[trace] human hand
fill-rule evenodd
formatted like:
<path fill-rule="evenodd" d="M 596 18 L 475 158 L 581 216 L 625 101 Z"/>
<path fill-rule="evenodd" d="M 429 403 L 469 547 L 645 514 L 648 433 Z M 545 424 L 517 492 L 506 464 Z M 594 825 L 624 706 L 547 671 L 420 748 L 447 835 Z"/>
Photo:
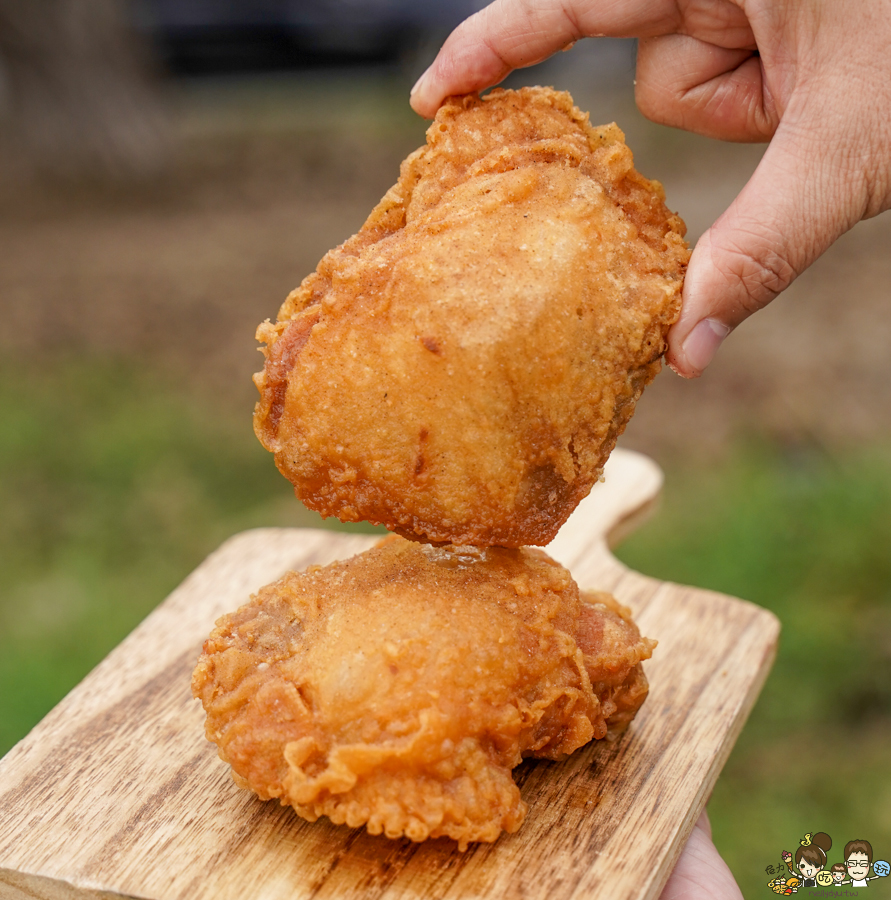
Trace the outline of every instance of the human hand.
<path fill-rule="evenodd" d="M 725 140 L 771 142 L 760 164 L 742 192 L 697 243 L 687 271 L 681 317 L 669 332 L 667 360 L 680 375 L 699 376 L 729 332 L 779 294 L 843 233 L 859 221 L 891 208 L 891 71 L 887 62 L 891 36 L 891 0 L 850 3 L 843 0 L 498 0 L 457 27 L 412 92 L 412 105 L 419 114 L 432 118 L 445 96 L 481 90 L 502 80 L 512 69 L 533 65 L 584 36 L 639 37 L 636 98 L 640 110 L 652 120 Z"/>
<path fill-rule="evenodd" d="M 711 828 L 706 811 L 703 810 L 673 871 L 660 896 L 660 900 L 742 900 L 742 894 L 725 862 L 720 856 L 711 838 Z"/>

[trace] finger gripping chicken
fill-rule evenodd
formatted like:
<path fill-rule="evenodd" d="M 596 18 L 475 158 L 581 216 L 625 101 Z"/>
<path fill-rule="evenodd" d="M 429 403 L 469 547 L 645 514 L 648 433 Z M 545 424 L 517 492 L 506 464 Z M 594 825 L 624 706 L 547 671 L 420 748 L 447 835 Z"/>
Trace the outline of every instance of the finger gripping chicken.
<path fill-rule="evenodd" d="M 568 572 L 540 551 L 429 546 L 394 537 L 356 558 L 285 577 L 260 591 L 247 606 L 219 620 L 194 673 L 193 690 L 207 711 L 206 732 L 241 783 L 264 799 L 277 798 L 311 821 L 323 815 L 338 823 L 415 841 L 446 835 L 460 842 L 495 840 L 502 830 L 516 831 L 527 812 L 510 772 L 525 756 L 560 759 L 592 739 L 621 733 L 645 698 L 648 687 L 639 662 L 649 657 L 654 643 L 642 637 L 628 615 L 608 594 L 581 594 Z"/>
<path fill-rule="evenodd" d="M 286 301 L 275 324 L 267 322 L 257 331 L 267 354 L 264 369 L 254 377 L 261 396 L 255 411 L 255 431 L 306 506 L 345 521 L 369 520 L 413 539 L 479 545 L 546 544 L 598 478 L 644 387 L 657 374 L 668 328 L 678 317 L 687 252 L 683 222 L 666 208 L 661 186 L 639 175 L 617 126 L 592 127 L 567 94 L 541 87 L 450 99 L 427 131 L 427 145 L 404 160 L 399 180 L 380 202 L 358 234 L 330 252 Z"/>

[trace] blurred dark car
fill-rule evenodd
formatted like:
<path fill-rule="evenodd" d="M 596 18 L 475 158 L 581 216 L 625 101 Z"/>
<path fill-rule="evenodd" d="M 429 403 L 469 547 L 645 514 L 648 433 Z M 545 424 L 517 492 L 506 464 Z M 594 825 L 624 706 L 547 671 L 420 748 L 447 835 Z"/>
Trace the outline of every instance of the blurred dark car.
<path fill-rule="evenodd" d="M 136 26 L 149 37 L 168 69 L 176 74 L 207 74 L 237 71 L 264 71 L 357 63 L 395 63 L 411 74 L 431 57 L 453 27 L 484 4 L 482 0 L 132 0 Z"/>

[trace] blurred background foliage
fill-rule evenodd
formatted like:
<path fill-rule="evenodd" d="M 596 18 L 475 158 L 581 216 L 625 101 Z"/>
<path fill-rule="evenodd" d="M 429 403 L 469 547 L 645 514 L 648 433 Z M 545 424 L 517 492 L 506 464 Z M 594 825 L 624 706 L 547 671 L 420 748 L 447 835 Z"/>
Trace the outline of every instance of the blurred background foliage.
<path fill-rule="evenodd" d="M 228 535 L 258 525 L 319 525 L 320 519 L 300 506 L 251 432 L 252 373 L 259 365 L 252 333 L 327 250 L 353 233 L 396 176 L 400 159 L 423 141 L 424 125 L 407 107 L 408 88 L 469 4 L 371 0 L 247 3 L 62 1 L 24 4 L 0 0 L 0 737 L 0 753 L 8 749 Z M 643 572 L 744 597 L 776 611 L 784 627 L 777 664 L 709 804 L 717 841 L 748 897 L 765 894 L 765 870 L 806 831 L 826 830 L 840 841 L 866 836 L 886 859 L 891 850 L 891 377 L 890 224 L 888 215 L 856 227 L 769 309 L 743 325 L 700 381 L 688 384 L 666 372 L 649 389 L 622 442 L 659 460 L 668 478 L 657 516 L 617 552 L 626 563 Z M 594 120 L 620 122 L 642 172 L 665 182 L 669 203 L 687 220 L 692 241 L 720 214 L 756 166 L 763 148 L 721 144 L 648 124 L 633 107 L 633 42 L 588 40 L 550 62 L 512 76 L 509 84 L 544 83 L 569 90 Z"/>

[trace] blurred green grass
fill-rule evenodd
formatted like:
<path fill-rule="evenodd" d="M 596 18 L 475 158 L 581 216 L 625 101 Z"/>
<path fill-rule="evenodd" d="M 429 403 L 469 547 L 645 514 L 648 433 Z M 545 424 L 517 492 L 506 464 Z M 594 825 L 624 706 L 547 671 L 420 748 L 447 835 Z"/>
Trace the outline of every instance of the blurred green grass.
<path fill-rule="evenodd" d="M 234 532 L 261 525 L 321 525 L 322 519 L 299 504 L 252 433 L 250 408 L 234 410 L 226 399 L 186 388 L 161 370 L 131 361 L 76 356 L 51 366 L 23 363 L 0 365 L 0 597 L 0 755 L 10 748 L 211 551 Z"/>
<path fill-rule="evenodd" d="M 726 460 L 713 467 L 681 462 L 668 468 L 662 506 L 656 518 L 619 548 L 616 555 L 631 567 L 663 579 L 710 588 L 756 602 L 778 614 L 783 626 L 777 663 L 717 785 L 709 808 L 716 842 L 747 897 L 765 896 L 765 866 L 779 864 L 782 849 L 794 851 L 805 832 L 827 831 L 837 843 L 829 861 L 840 861 L 843 844 L 859 835 L 871 841 L 879 859 L 891 855 L 891 770 L 888 749 L 891 744 L 891 445 L 860 447 L 830 453 L 815 444 L 790 446 L 742 440 Z"/>
<path fill-rule="evenodd" d="M 891 782 L 887 750 L 891 736 L 891 446 L 881 444 L 829 453 L 816 445 L 797 446 L 742 441 L 715 465 L 681 460 L 668 464 L 665 497 L 657 517 L 617 551 L 625 563 L 650 575 L 738 595 L 775 611 L 785 626 L 776 667 L 715 791 L 710 808 L 717 843 L 748 897 L 764 895 L 765 865 L 775 864 L 800 832 L 825 830 L 842 842 L 865 835 L 885 858 L 891 853 Z M 0 754 L 13 745 L 207 554 L 232 532 L 259 525 L 317 525 L 320 520 L 297 503 L 252 433 L 248 408 L 190 386 L 139 360 L 73 356 L 50 365 L 18 361 L 0 366 L 0 736 Z"/>

